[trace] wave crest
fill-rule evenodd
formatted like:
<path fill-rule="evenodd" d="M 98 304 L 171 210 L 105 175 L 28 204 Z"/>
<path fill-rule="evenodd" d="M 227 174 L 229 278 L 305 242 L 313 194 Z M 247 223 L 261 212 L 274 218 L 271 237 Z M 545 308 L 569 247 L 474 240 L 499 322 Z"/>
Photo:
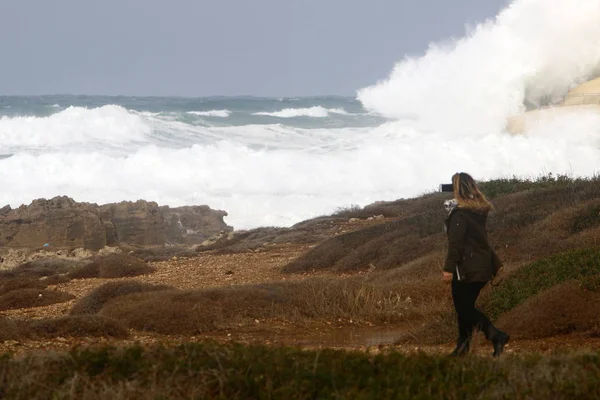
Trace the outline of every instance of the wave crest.
<path fill-rule="evenodd" d="M 189 114 L 198 116 L 213 117 L 226 118 L 230 116 L 232 111 L 228 110 L 211 110 L 209 111 L 190 111 L 186 113 Z"/>
<path fill-rule="evenodd" d="M 130 112 L 121 106 L 113 105 L 107 105 L 101 107 L 89 109 L 84 107 L 71 107 L 46 117 L 25 116 L 0 118 L 0 151 L 5 152 L 12 147 L 28 147 L 50 149 L 72 144 L 114 143 L 121 144 L 136 141 L 142 141 L 152 132 L 152 128 L 141 115 Z"/>
<path fill-rule="evenodd" d="M 316 106 L 308 108 L 287 108 L 279 111 L 273 112 L 259 112 L 252 114 L 258 116 L 268 116 L 280 118 L 310 117 L 315 118 L 323 118 L 327 117 L 331 114 L 349 115 L 346 111 L 342 109 L 328 109 L 324 107 L 320 106 Z"/>

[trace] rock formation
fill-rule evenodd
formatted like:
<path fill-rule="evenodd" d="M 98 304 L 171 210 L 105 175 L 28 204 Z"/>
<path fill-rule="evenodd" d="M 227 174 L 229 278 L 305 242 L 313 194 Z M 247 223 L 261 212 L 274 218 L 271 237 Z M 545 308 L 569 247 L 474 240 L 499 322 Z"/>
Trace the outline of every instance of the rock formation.
<path fill-rule="evenodd" d="M 99 206 L 91 203 L 79 203 L 69 197 L 63 196 L 48 200 L 44 199 L 34 200 L 29 206 L 23 205 L 14 210 L 7 206 L 0 209 L 0 247 L 17 248 L 38 248 L 46 246 L 54 248 L 81 248 L 95 250 L 120 244 L 143 246 L 186 244 L 199 244 L 208 238 L 222 231 L 230 231 L 234 230 L 222 220 L 228 213 L 220 210 L 214 210 L 207 206 L 189 206 L 173 208 L 166 206 L 159 207 L 155 202 L 144 201 L 113 203 Z"/>

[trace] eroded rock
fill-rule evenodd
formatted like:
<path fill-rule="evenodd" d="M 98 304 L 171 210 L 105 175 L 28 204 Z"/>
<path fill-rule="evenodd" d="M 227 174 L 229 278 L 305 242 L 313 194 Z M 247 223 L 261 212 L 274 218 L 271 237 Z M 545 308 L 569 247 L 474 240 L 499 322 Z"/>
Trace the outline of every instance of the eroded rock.
<path fill-rule="evenodd" d="M 61 196 L 49 200 L 43 199 L 34 200 L 29 206 L 23 205 L 16 209 L 12 209 L 8 206 L 0 209 L 0 247 L 14 248 L 37 248 L 50 250 L 79 248 L 97 250 L 122 244 L 128 244 L 138 246 L 149 246 L 175 244 L 198 244 L 222 231 L 231 232 L 233 228 L 225 224 L 223 219 L 228 213 L 220 210 L 213 210 L 207 206 L 191 206 L 172 208 L 167 206 L 159 207 L 157 203 L 141 200 L 134 202 L 124 202 L 101 205 L 90 203 L 79 203 L 69 197 Z"/>

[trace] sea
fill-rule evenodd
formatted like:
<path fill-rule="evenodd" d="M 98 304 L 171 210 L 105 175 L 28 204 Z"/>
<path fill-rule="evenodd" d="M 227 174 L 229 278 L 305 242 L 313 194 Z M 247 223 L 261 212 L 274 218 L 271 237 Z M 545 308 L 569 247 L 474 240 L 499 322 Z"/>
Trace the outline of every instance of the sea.
<path fill-rule="evenodd" d="M 0 205 L 21 206 L 35 199 L 66 195 L 80 202 L 104 203 L 143 199 L 167 206 L 205 205 L 228 212 L 225 222 L 239 230 L 266 226 L 290 226 L 301 221 L 356 206 L 417 196 L 434 191 L 457 171 L 469 172 L 478 180 L 513 177 L 534 178 L 551 173 L 576 177 L 597 175 L 600 170 L 600 114 L 587 110 L 540 120 L 521 135 L 510 135 L 505 127 L 509 117 L 544 105 L 558 103 L 572 87 L 600 75 L 600 0 L 555 0 L 550 8 L 545 0 L 518 0 L 511 3 L 494 18 L 466 28 L 464 36 L 433 43 L 419 55 L 398 54 L 398 61 L 381 80 L 357 89 L 350 97 L 326 96 L 296 98 L 222 97 L 119 97 L 63 95 L 27 96 L 0 96 Z"/>

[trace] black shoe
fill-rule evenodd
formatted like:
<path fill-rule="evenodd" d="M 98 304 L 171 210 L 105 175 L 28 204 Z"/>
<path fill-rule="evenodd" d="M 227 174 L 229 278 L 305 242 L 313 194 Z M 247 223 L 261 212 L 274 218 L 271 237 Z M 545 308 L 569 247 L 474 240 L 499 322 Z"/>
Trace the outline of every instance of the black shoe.
<path fill-rule="evenodd" d="M 470 349 L 470 340 L 464 340 L 458 342 L 457 346 L 454 351 L 449 355 L 452 357 L 460 357 L 465 355 L 469 353 Z"/>
<path fill-rule="evenodd" d="M 507 334 L 503 332 L 498 330 L 492 339 L 492 341 L 494 349 L 493 357 L 498 357 L 503 353 L 505 345 L 509 342 L 510 338 L 511 337 Z"/>

